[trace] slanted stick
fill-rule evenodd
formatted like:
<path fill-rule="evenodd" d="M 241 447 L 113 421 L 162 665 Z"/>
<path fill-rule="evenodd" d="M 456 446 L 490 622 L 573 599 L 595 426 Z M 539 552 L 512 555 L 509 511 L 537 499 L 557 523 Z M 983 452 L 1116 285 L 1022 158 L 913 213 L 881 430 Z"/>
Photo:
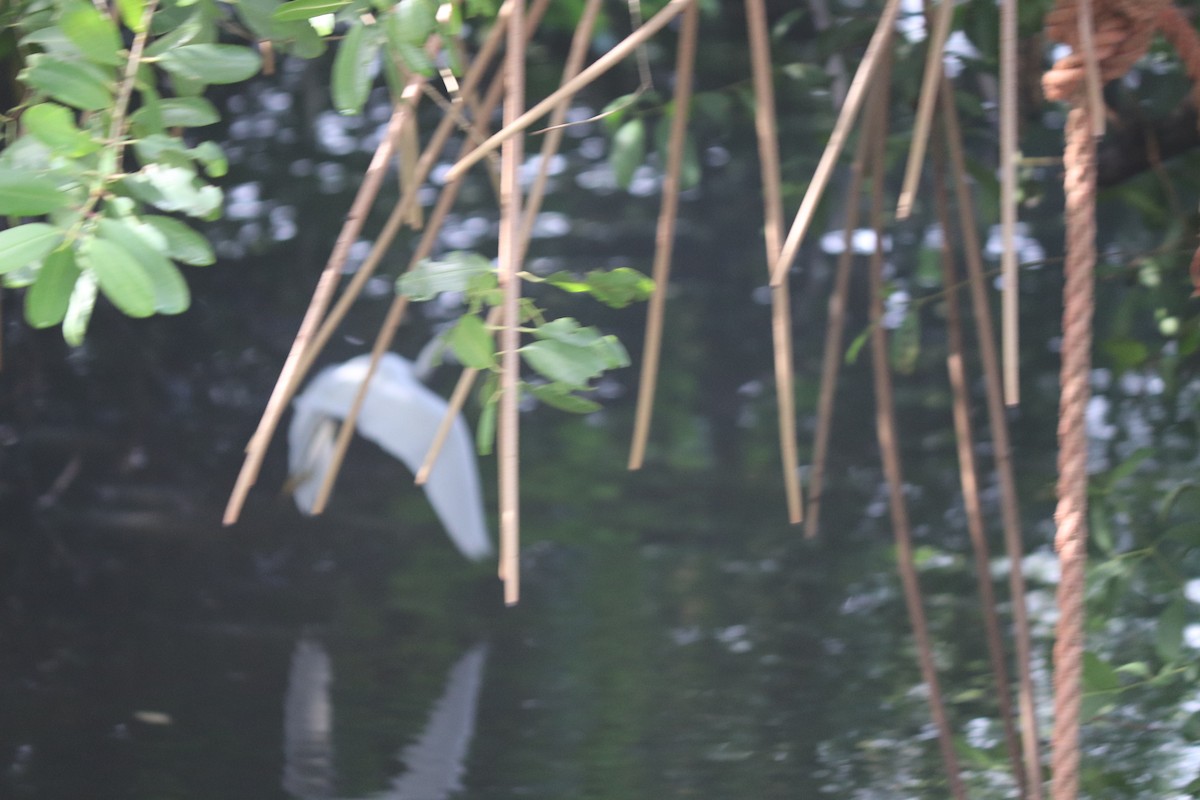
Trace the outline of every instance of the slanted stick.
<path fill-rule="evenodd" d="M 1015 237 L 1017 216 L 1016 197 L 1016 164 L 1018 148 L 1017 133 L 1018 112 L 1017 103 L 1017 0 L 1000 0 L 1000 55 L 1001 61 L 1000 122 L 1001 222 L 1002 252 L 1001 256 L 1002 292 L 1002 342 L 1005 403 L 1016 406 L 1019 402 L 1019 326 L 1018 273 Z"/>
<path fill-rule="evenodd" d="M 373 156 L 325 267 L 322 272 L 311 300 L 257 428 L 246 448 L 246 456 L 224 513 L 223 524 L 229 525 L 237 521 L 249 491 L 257 479 L 267 447 L 290 400 L 307 370 L 314 337 L 336 289 L 351 244 L 356 241 L 385 176 L 388 164 L 394 152 L 400 130 L 412 121 L 412 107 L 400 102 L 394 110 L 387 132 Z M 413 76 L 405 90 L 415 89 L 425 80 L 422 76 Z"/>
<path fill-rule="evenodd" d="M 980 498 L 978 472 L 974 454 L 975 446 L 963 338 L 958 279 L 954 261 L 949 204 L 945 183 L 944 135 L 939 137 L 931 160 L 934 204 L 942 235 L 939 253 L 945 290 L 945 312 L 947 331 L 947 370 L 952 392 L 952 412 L 960 477 L 969 537 L 971 542 L 983 620 L 997 704 L 1012 772 L 1021 798 L 1027 797 L 1021 747 L 1015 724 L 1009 674 L 991 572 L 991 562 Z"/>
<path fill-rule="evenodd" d="M 679 187 L 691 99 L 698 26 L 698 9 L 694 3 L 685 10 L 679 41 L 676 64 L 675 110 L 671 123 L 667 162 L 662 188 L 662 203 L 657 225 L 655 258 L 652 273 L 655 289 L 648 303 L 647 323 L 632 444 L 628 464 L 630 470 L 640 469 L 643 463 L 652 415 L 661 345 L 667 288 L 669 281 L 678 206 Z"/>
<path fill-rule="evenodd" d="M 930 128 L 937 99 L 943 64 L 943 51 L 948 34 L 955 4 L 954 0 L 942 0 L 935 18 L 933 30 L 928 42 L 928 50 L 910 151 L 896 213 L 897 220 L 905 220 L 911 212 L 928 143 Z"/>
<path fill-rule="evenodd" d="M 451 168 L 447 175 L 448 180 L 457 177 L 497 148 L 509 138 L 525 130 L 548 113 L 561 102 L 567 99 L 614 67 L 656 33 L 662 29 L 695 0 L 669 0 L 668 4 L 656 15 L 581 72 L 573 79 L 535 105 L 503 128 Z"/>
<path fill-rule="evenodd" d="M 771 285 L 780 284 L 795 258 L 838 159 L 859 112 L 867 90 L 877 72 L 884 43 L 889 40 L 899 8 L 899 0 L 888 0 L 850 87 L 831 136 L 819 162 L 771 275 Z"/>
<path fill-rule="evenodd" d="M 847 193 L 842 252 L 839 256 L 833 289 L 829 297 L 820 391 L 818 400 L 817 423 L 809 488 L 809 503 L 806 527 L 806 536 L 813 539 L 818 535 L 826 463 L 834 413 L 834 406 L 842 357 L 849 281 L 854 258 L 853 235 L 858 226 L 860 199 L 867 148 L 870 138 L 864 130 L 860 135 L 851 168 L 851 174 Z"/>
<path fill-rule="evenodd" d="M 781 189 L 781 174 L 766 10 L 764 0 L 745 0 L 755 95 L 755 123 L 763 188 L 764 216 L 764 236 L 767 256 L 766 265 L 769 276 L 773 258 L 782 250 L 784 224 Z M 803 511 L 798 463 L 789 281 L 785 275 L 780 283 L 772 287 L 772 328 L 778 423 L 783 477 L 789 520 L 793 525 L 802 521 Z"/>

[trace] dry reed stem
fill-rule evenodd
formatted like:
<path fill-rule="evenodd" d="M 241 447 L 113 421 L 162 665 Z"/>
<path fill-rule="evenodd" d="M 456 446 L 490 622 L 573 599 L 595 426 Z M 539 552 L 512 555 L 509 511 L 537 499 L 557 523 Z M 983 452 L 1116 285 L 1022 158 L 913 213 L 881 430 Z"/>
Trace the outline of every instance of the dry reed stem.
<path fill-rule="evenodd" d="M 1018 76 L 1017 33 L 1017 0 L 1001 0 L 1000 11 L 1000 83 L 1000 147 L 1001 203 L 1002 340 L 1005 402 L 1009 405 L 1018 405 L 1020 396 L 1019 375 L 1019 316 L 1018 271 L 1015 244 L 1017 215 L 1016 194 L 1016 165 L 1018 150 L 1018 118 L 1017 95 Z"/>
<path fill-rule="evenodd" d="M 246 447 L 246 456 L 224 513 L 223 524 L 229 525 L 237 521 L 249 491 L 257 479 L 266 450 L 282 416 L 311 360 L 308 355 L 313 346 L 313 337 L 332 298 L 351 244 L 356 241 L 384 178 L 397 141 L 397 133 L 412 119 L 412 108 L 405 104 L 397 104 L 386 133 L 370 163 L 328 260 L 320 276 L 311 300 L 257 428 Z M 425 78 L 414 75 L 405 90 L 416 89 Z"/>
<path fill-rule="evenodd" d="M 983 369 L 990 432 L 1001 495 L 1002 524 L 1006 553 L 1010 562 L 1009 587 L 1012 608 L 1016 665 L 1018 673 L 1018 706 L 1026 777 L 1025 786 L 1030 800 L 1041 800 L 1043 792 L 1031 662 L 1031 637 L 1026 605 L 1025 581 L 1021 568 L 1024 549 L 1012 458 L 1012 452 L 1003 400 L 1003 385 L 1000 361 L 997 349 L 980 242 L 976 228 L 976 216 L 969 186 L 960 128 L 951 83 L 943 78 L 941 108 L 959 216 L 959 226 L 967 269 L 979 353 Z"/>
<path fill-rule="evenodd" d="M 390 306 L 374 343 L 366 373 L 356 392 L 350 408 L 340 426 L 333 453 L 314 502 L 312 510 L 313 515 L 323 513 L 334 488 L 351 441 L 356 430 L 357 422 L 369 388 L 383 354 L 389 347 L 407 306 L 408 298 L 400 296 Z"/>
<path fill-rule="evenodd" d="M 849 280 L 854 257 L 853 235 L 858 225 L 860 213 L 859 209 L 864 169 L 870 139 L 864 131 L 859 138 L 852 164 L 850 180 L 846 198 L 846 215 L 843 235 L 844 249 L 839 256 L 833 289 L 829 297 L 820 389 L 818 404 L 812 468 L 809 481 L 809 503 L 806 531 L 808 539 L 818 536 L 824 477 L 835 409 L 834 403 L 842 358 Z"/>
<path fill-rule="evenodd" d="M 656 230 L 656 249 L 652 272 L 655 289 L 649 301 L 634 429 L 628 465 L 629 470 L 639 470 L 643 463 L 651 422 L 661 350 L 666 298 L 670 274 L 678 206 L 679 187 L 691 100 L 698 27 L 698 8 L 694 2 L 686 8 L 680 32 L 676 63 L 676 82 L 666 168 L 662 188 L 662 202 Z"/>
<path fill-rule="evenodd" d="M 911 212 L 929 139 L 931 123 L 937 100 L 939 82 L 942 75 L 944 46 L 948 35 L 955 5 L 954 0 L 942 0 L 934 20 L 932 34 L 928 40 L 928 49 L 910 150 L 896 213 L 896 220 L 908 219 Z M 926 18 L 930 17 L 926 3 Z"/>
<path fill-rule="evenodd" d="M 870 224 L 875 233 L 875 247 L 870 260 L 870 307 L 872 363 L 876 402 L 876 428 L 882 462 L 888 488 L 890 513 L 897 549 L 898 568 L 923 680 L 928 688 L 930 711 L 937 731 L 941 754 L 952 795 L 958 800 L 965 800 L 966 794 L 959 770 L 952 734 L 944 706 L 922 603 L 921 592 L 913 558 L 913 549 L 900 458 L 888 353 L 887 333 L 883 325 L 882 269 L 883 265 L 883 186 L 885 179 L 885 144 L 888 106 L 887 75 L 890 71 L 890 58 L 885 58 L 883 73 L 877 85 L 870 128 L 871 172 Z"/>
<path fill-rule="evenodd" d="M 499 280 L 503 294 L 499 339 L 501 354 L 501 387 L 497 423 L 497 457 L 499 473 L 500 539 L 499 574 L 504 584 L 504 602 L 510 606 L 518 602 L 520 594 L 519 551 L 519 353 L 519 304 L 522 291 L 520 273 L 521 192 L 519 182 L 519 171 L 523 158 L 524 144 L 523 135 L 519 134 L 506 140 L 501 150 L 501 196 L 500 211 Z M 515 0 L 512 23 L 510 27 L 504 64 L 505 90 L 503 121 L 506 126 L 521 116 L 525 101 L 525 60 L 524 0 Z"/>
<path fill-rule="evenodd" d="M 668 24 L 695 0 L 669 0 L 668 4 L 656 15 L 581 72 L 577 76 L 508 124 L 452 167 L 447 174 L 447 180 L 457 177 L 498 147 L 509 138 L 526 129 L 561 103 L 614 67 L 639 46 Z"/>
<path fill-rule="evenodd" d="M 405 126 L 400 133 L 400 140 L 398 146 L 398 185 L 401 197 L 415 181 L 416 169 L 420 147 L 418 133 L 415 126 Z M 420 230 L 424 224 L 422 208 L 419 203 L 412 203 L 406 223 L 414 230 Z"/>
<path fill-rule="evenodd" d="M 795 258 L 838 159 L 856 119 L 864 98 L 880 63 L 885 41 L 889 41 L 899 8 L 899 0 L 888 0 L 851 85 L 829 140 L 816 169 L 771 275 L 772 286 L 780 284 Z"/>
<path fill-rule="evenodd" d="M 782 204 L 781 173 L 767 17 L 764 0 L 745 0 L 755 97 L 755 122 L 763 190 L 766 267 L 769 276 L 773 258 L 782 250 L 784 221 Z M 803 505 L 798 467 L 793 355 L 791 331 L 790 289 L 786 274 L 784 280 L 772 288 L 772 334 L 780 449 L 787 510 L 790 523 L 797 524 L 803 520 Z"/>
<path fill-rule="evenodd" d="M 997 702 L 1012 770 L 1021 798 L 1026 796 L 1020 741 L 1015 727 L 1009 677 L 990 566 L 990 558 L 979 494 L 979 481 L 974 452 L 974 435 L 970 418 L 970 399 L 965 361 L 960 303 L 951 236 L 952 225 L 945 183 L 945 147 L 939 146 L 934 149 L 932 164 L 934 203 L 943 238 L 939 250 L 945 294 L 947 337 L 947 369 L 953 397 L 952 410 L 960 477 L 969 536 L 972 546 L 976 576 Z"/>

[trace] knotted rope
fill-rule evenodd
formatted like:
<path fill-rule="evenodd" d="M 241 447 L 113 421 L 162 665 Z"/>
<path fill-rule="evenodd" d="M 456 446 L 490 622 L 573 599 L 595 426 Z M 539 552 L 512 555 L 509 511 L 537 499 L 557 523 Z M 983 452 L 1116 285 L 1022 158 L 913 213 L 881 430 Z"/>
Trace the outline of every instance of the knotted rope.
<path fill-rule="evenodd" d="M 1060 0 L 1046 18 L 1047 37 L 1069 45 L 1074 52 L 1057 62 L 1042 80 L 1046 98 L 1072 103 L 1064 133 L 1066 247 L 1060 405 L 1058 432 L 1059 447 L 1055 545 L 1062 567 L 1057 597 L 1060 613 L 1054 649 L 1054 722 L 1051 747 L 1052 776 L 1051 793 L 1053 800 L 1075 800 L 1079 781 L 1079 735 L 1082 668 L 1087 528 L 1087 441 L 1085 414 L 1090 392 L 1089 378 L 1094 302 L 1096 141 L 1092 134 L 1085 83 L 1088 60 L 1081 46 L 1079 11 L 1082 0 Z M 1193 78 L 1193 96 L 1200 100 L 1195 76 L 1200 75 L 1200 41 L 1189 24 L 1167 0 L 1092 0 L 1094 58 L 1103 81 L 1123 76 L 1147 51 L 1156 30 L 1161 30 L 1180 52 Z"/>

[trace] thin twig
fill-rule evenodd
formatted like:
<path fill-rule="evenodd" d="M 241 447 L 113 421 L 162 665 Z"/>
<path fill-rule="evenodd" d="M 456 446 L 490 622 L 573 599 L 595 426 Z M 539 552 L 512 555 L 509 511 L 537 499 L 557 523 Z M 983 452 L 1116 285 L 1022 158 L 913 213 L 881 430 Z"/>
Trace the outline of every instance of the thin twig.
<path fill-rule="evenodd" d="M 698 26 L 698 9 L 694 3 L 689 5 L 683 17 L 677 53 L 674 114 L 672 118 L 666 168 L 662 186 L 662 203 L 656 229 L 656 247 L 652 273 L 655 289 L 648 303 L 647 320 L 633 435 L 628 465 L 629 470 L 639 470 L 643 464 L 653 410 L 662 341 L 663 324 L 678 210 L 679 185 L 682 168 L 691 100 Z"/>
<path fill-rule="evenodd" d="M 505 141 L 501 151 L 501 181 L 499 279 L 503 295 L 499 338 L 501 354 L 501 391 L 497 421 L 497 456 L 499 477 L 500 533 L 500 555 L 499 574 L 504 583 L 504 597 L 506 605 L 518 603 L 520 594 L 519 549 L 520 496 L 519 487 L 519 410 L 520 358 L 519 305 L 521 296 L 520 259 L 521 201 L 519 174 L 524 148 L 524 137 L 519 133 Z M 513 22 L 510 26 L 504 69 L 506 90 L 503 119 L 505 126 L 509 126 L 522 115 L 525 99 L 525 32 L 523 22 L 524 0 L 514 0 Z"/>
<path fill-rule="evenodd" d="M 867 90 L 877 70 L 885 41 L 889 40 L 899 8 L 899 0 L 888 0 L 862 60 L 853 80 L 829 141 L 822 155 L 771 275 L 771 285 L 780 284 L 796 256 L 843 147 L 860 109 Z"/>
<path fill-rule="evenodd" d="M 932 33 L 928 41 L 928 48 L 917 114 L 912 133 L 912 140 L 896 214 L 898 220 L 907 219 L 911 212 L 927 147 L 932 119 L 938 96 L 938 89 L 943 67 L 943 52 L 955 6 L 954 0 L 942 0 L 935 18 Z"/>
<path fill-rule="evenodd" d="M 526 129 L 548 113 L 562 101 L 570 97 L 614 67 L 639 46 L 668 24 L 695 0 L 669 0 L 668 4 L 645 24 L 623 40 L 581 72 L 572 80 L 545 98 L 500 130 L 479 147 L 452 167 L 447 174 L 447 180 L 457 177 L 498 147 L 509 138 Z"/>
<path fill-rule="evenodd" d="M 1010 561 L 1009 582 L 1013 619 L 1015 654 L 1019 682 L 1018 703 L 1026 777 L 1025 784 L 1030 800 L 1042 800 L 1042 777 L 1031 665 L 1031 638 L 1025 598 L 1025 584 L 1021 566 L 1024 550 L 1012 459 L 1012 451 L 1003 401 L 1003 386 L 1000 362 L 994 338 L 993 321 L 971 193 L 967 180 L 966 164 L 953 90 L 949 81 L 943 77 L 941 107 L 958 210 L 978 345 L 984 376 L 990 430 L 1001 497 L 1002 522 L 1006 553 Z"/>
<path fill-rule="evenodd" d="M 564 98 L 552 112 L 540 153 L 538 171 L 527 194 L 527 207 L 522 219 L 521 242 L 522 260 L 528 246 L 534 222 L 543 200 L 551 161 L 561 145 L 564 130 L 561 126 L 570 106 L 570 98 Z M 587 54 L 592 32 L 601 7 L 601 0 L 587 0 L 572 39 L 567 58 L 564 64 L 560 85 L 565 84 L 577 75 Z"/>
<path fill-rule="evenodd" d="M 781 172 L 767 18 L 764 0 L 746 0 L 746 12 L 755 94 L 755 123 L 763 188 L 764 217 L 765 263 L 769 277 L 772 261 L 782 248 L 784 226 L 781 185 Z M 789 521 L 794 525 L 802 521 L 803 511 L 798 465 L 793 358 L 791 331 L 790 288 L 785 275 L 785 280 L 772 288 L 772 330 L 779 438 L 783 477 Z"/>

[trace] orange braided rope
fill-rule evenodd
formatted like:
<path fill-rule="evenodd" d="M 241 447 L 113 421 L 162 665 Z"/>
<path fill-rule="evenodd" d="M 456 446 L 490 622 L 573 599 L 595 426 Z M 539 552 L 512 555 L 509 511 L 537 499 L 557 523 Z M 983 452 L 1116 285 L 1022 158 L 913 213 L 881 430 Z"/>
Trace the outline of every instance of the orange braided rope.
<path fill-rule="evenodd" d="M 1085 412 L 1088 401 L 1094 303 L 1096 140 L 1091 134 L 1088 103 L 1084 89 L 1087 59 L 1080 46 L 1078 0 L 1060 0 L 1046 18 L 1047 36 L 1072 46 L 1072 54 L 1058 61 L 1042 81 L 1047 99 L 1072 102 L 1065 130 L 1064 177 L 1067 250 L 1065 271 L 1060 408 L 1058 430 L 1059 447 L 1055 545 L 1062 567 L 1058 592 L 1059 618 L 1054 649 L 1054 723 L 1051 746 L 1052 778 L 1051 793 L 1054 800 L 1074 800 L 1078 792 L 1080 755 L 1079 738 L 1084 621 L 1087 526 L 1087 440 Z M 1092 54 L 1104 81 L 1124 75 L 1147 51 L 1154 32 L 1160 28 L 1181 53 L 1191 76 L 1200 75 L 1200 40 L 1168 0 L 1093 0 Z"/>

